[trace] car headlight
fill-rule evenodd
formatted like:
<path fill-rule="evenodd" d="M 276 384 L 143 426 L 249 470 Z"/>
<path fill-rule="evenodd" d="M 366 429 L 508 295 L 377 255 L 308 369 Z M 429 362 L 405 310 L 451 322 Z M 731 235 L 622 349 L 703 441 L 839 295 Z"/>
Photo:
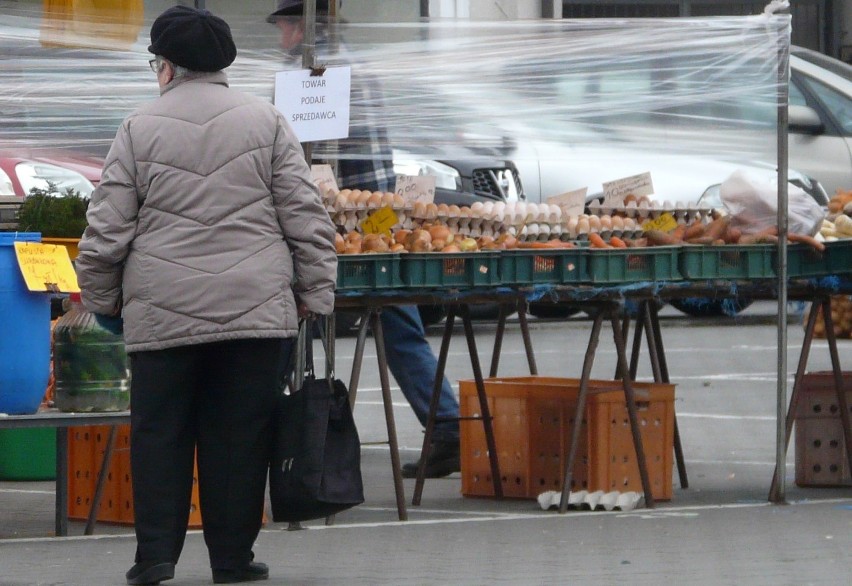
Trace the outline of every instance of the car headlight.
<path fill-rule="evenodd" d="M 459 191 L 461 190 L 461 178 L 460 174 L 457 170 L 450 166 L 437 161 L 425 160 L 414 160 L 398 159 L 394 161 L 394 172 L 401 175 L 410 175 L 414 176 L 431 175 L 436 177 L 436 188 L 440 188 Z"/>
<path fill-rule="evenodd" d="M 24 162 L 18 164 L 15 169 L 17 176 L 26 195 L 33 189 L 48 190 L 51 183 L 55 188 L 55 193 L 64 194 L 67 189 L 73 189 L 83 197 L 88 198 L 94 190 L 94 186 L 88 179 L 78 172 L 51 164 L 35 162 Z"/>
<path fill-rule="evenodd" d="M 0 169 L 0 196 L 14 196 L 15 194 L 13 185 L 11 180 L 7 173 L 4 170 Z"/>

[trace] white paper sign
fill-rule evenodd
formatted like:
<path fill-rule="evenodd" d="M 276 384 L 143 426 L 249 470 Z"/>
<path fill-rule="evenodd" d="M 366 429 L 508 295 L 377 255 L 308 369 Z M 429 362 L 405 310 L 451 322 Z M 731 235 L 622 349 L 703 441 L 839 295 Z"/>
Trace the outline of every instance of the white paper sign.
<path fill-rule="evenodd" d="M 603 182 L 604 196 L 604 204 L 609 205 L 622 206 L 624 197 L 630 194 L 640 197 L 644 195 L 650 195 L 654 193 L 650 172 L 644 173 L 608 182 Z"/>
<path fill-rule="evenodd" d="M 573 216 L 582 214 L 585 208 L 585 201 L 588 188 L 582 188 L 547 198 L 545 203 L 558 205 L 562 209 L 563 215 Z"/>
<path fill-rule="evenodd" d="M 311 164 L 311 173 L 312 179 L 316 184 L 322 188 L 325 185 L 331 188 L 334 192 L 338 192 L 339 190 L 333 170 L 331 166 L 327 164 Z"/>
<path fill-rule="evenodd" d="M 351 67 L 335 67 L 326 69 L 322 76 L 311 76 L 309 69 L 277 72 L 275 76 L 275 89 L 274 102 L 279 111 L 283 113 L 295 132 L 300 142 L 308 142 L 346 138 L 349 134 Z"/>
<path fill-rule="evenodd" d="M 430 203 L 434 202 L 436 183 L 436 177 L 431 175 L 412 176 L 408 175 L 397 175 L 395 193 L 401 195 L 408 206 L 416 202 Z"/>

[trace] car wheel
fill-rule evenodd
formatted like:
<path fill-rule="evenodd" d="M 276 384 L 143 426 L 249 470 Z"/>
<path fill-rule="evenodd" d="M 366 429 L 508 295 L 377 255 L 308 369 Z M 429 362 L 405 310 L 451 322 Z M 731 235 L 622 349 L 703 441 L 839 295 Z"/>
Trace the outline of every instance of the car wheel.
<path fill-rule="evenodd" d="M 735 316 L 753 303 L 753 300 L 746 298 L 712 299 L 710 298 L 685 298 L 683 299 L 674 299 L 670 301 L 671 305 L 683 313 L 693 317 L 708 317 Z"/>
<path fill-rule="evenodd" d="M 360 313 L 356 312 L 340 311 L 335 311 L 335 337 L 343 337 L 355 334 L 357 330 L 356 328 L 360 321 Z"/>
<path fill-rule="evenodd" d="M 549 302 L 530 302 L 528 308 L 528 313 L 536 318 L 547 319 L 565 319 L 580 312 L 580 309 L 572 306 L 557 305 Z"/>
<path fill-rule="evenodd" d="M 423 326 L 426 327 L 437 324 L 443 320 L 446 316 L 446 309 L 440 305 L 419 305 L 418 308 Z"/>
<path fill-rule="evenodd" d="M 639 302 L 629 299 L 625 299 L 619 312 L 619 317 L 628 317 L 632 319 L 635 319 L 639 317 L 639 309 L 640 305 Z M 597 308 L 590 308 L 584 310 L 590 318 L 594 319 L 598 313 Z M 657 309 L 659 310 L 665 305 L 665 301 L 655 300 L 654 303 Z"/>

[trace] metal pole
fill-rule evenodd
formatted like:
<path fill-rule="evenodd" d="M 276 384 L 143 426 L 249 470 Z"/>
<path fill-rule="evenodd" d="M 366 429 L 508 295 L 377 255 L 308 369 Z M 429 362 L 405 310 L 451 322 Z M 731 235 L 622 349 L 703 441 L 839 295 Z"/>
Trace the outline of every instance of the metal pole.
<path fill-rule="evenodd" d="M 777 338 L 777 406 L 776 429 L 776 466 L 778 480 L 777 487 L 777 502 L 785 502 L 786 434 L 787 400 L 787 273 L 788 199 L 788 105 L 789 83 L 789 52 L 790 42 L 788 25 L 787 34 L 778 39 L 778 122 L 777 126 L 778 192 L 778 202 L 777 217 L 779 237 L 778 242 L 778 305 Z"/>

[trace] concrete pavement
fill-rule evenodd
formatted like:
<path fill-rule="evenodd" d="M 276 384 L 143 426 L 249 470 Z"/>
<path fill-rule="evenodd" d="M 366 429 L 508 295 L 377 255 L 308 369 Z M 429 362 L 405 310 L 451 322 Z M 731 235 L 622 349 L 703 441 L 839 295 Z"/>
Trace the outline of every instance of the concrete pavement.
<path fill-rule="evenodd" d="M 362 452 L 367 503 L 337 517 L 332 527 L 314 521 L 301 531 L 287 531 L 284 525 L 267 523 L 255 547 L 256 558 L 271 565 L 270 584 L 334 585 L 341 584 L 576 584 L 821 585 L 846 585 L 852 575 L 852 487 L 823 489 L 795 486 L 792 445 L 786 472 L 788 505 L 771 505 L 766 501 L 774 463 L 773 325 L 757 320 L 737 324 L 738 348 L 731 348 L 731 330 L 666 323 L 667 339 L 677 351 L 678 415 L 684 441 L 690 487 L 679 488 L 676 473 L 673 500 L 630 512 L 542 511 L 534 501 L 461 497 L 460 474 L 426 482 L 421 507 L 410 506 L 414 481 L 404 481 L 410 520 L 398 522 L 387 445 L 367 445 Z M 72 522 L 70 538 L 53 538 L 53 482 L 0 482 L 0 586 L 47 585 L 102 586 L 124 583 L 124 573 L 132 563 L 135 543 L 131 527 L 99 523 L 94 537 L 83 537 L 83 522 Z M 558 342 L 582 349 L 588 323 L 577 322 L 567 332 L 560 324 L 544 325 L 536 332 L 542 372 L 555 372 L 558 354 L 547 354 Z M 212 583 L 201 532 L 190 533 L 172 585 L 186 586 Z M 364 372 L 356 415 L 364 440 L 382 439 L 383 417 L 373 373 Z M 395 394 L 394 403 L 403 461 L 416 459 L 422 437 L 419 426 L 402 398 Z M 697 355 L 692 367 L 690 339 L 700 339 L 700 348 L 713 353 L 716 367 Z M 826 367 L 822 349 L 813 356 L 815 370 Z M 520 348 L 516 332 L 510 332 L 505 348 Z M 523 371 L 510 355 L 503 372 Z M 338 358 L 344 363 L 350 341 L 339 343 Z M 468 376 L 456 361 L 450 380 Z M 842 341 L 841 357 L 850 357 L 852 342 Z M 709 338 L 730 349 L 730 358 L 710 344 Z M 791 327 L 791 347 L 797 345 L 800 332 Z M 714 378 L 720 363 L 726 365 L 726 377 Z M 613 372 L 605 354 L 601 370 Z"/>

